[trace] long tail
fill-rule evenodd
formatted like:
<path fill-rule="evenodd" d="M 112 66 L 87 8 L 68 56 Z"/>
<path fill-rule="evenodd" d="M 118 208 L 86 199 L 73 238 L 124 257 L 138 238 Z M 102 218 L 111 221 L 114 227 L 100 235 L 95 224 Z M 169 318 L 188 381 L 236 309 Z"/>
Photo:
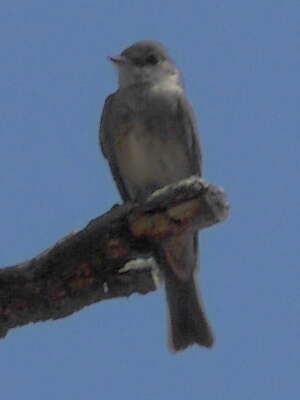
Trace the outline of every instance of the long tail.
<path fill-rule="evenodd" d="M 169 311 L 170 326 L 169 327 L 169 340 L 172 350 L 177 351 L 185 349 L 186 347 L 195 343 L 203 346 L 210 347 L 213 345 L 213 336 L 209 325 L 199 300 L 193 276 L 189 281 L 181 281 L 174 276 L 170 277 L 167 275 L 165 281 L 167 300 Z"/>
<path fill-rule="evenodd" d="M 172 238 L 165 249 L 166 259 L 167 265 L 165 271 L 165 282 L 166 294 L 169 312 L 169 343 L 172 350 L 177 351 L 185 349 L 186 347 L 195 343 L 203 346 L 210 347 L 213 345 L 213 335 L 201 304 L 194 278 L 194 273 L 197 260 L 197 236 L 186 236 L 183 238 Z"/>

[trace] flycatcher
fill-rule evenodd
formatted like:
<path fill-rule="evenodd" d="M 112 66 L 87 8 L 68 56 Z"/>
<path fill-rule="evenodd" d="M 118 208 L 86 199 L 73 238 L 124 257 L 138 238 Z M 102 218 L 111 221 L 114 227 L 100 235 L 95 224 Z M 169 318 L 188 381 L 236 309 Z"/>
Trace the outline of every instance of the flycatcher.
<path fill-rule="evenodd" d="M 162 45 L 154 41 L 140 41 L 127 48 L 118 56 L 109 58 L 117 66 L 119 78 L 119 89 L 106 99 L 100 125 L 100 140 L 102 151 L 107 160 L 123 201 L 142 202 L 154 191 L 162 187 L 193 175 L 201 175 L 201 156 L 193 114 L 184 92 L 179 71 Z M 213 337 L 197 292 L 194 276 L 197 264 L 197 233 L 184 233 L 180 237 L 176 236 L 161 243 L 165 261 L 160 267 L 164 276 L 170 323 L 169 330 L 170 334 L 169 343 L 175 352 L 195 343 L 208 347 L 213 345 Z"/>

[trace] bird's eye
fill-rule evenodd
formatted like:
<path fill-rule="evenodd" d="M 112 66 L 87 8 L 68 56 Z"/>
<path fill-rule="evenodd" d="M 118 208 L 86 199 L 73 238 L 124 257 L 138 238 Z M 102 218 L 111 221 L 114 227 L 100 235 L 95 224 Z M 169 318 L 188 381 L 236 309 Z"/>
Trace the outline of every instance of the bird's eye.
<path fill-rule="evenodd" d="M 149 64 L 154 65 L 158 63 L 158 59 L 152 54 L 148 56 L 147 57 L 145 60 L 146 64 Z"/>

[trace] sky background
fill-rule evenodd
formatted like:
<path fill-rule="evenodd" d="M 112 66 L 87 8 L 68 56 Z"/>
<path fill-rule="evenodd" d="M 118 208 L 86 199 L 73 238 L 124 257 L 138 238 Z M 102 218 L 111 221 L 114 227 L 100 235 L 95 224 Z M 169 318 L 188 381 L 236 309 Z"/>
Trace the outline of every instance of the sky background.
<path fill-rule="evenodd" d="M 300 204 L 299 174 L 300 116 L 300 2 L 295 0 L 226 0 L 119 1 L 109 0 L 2 0 L 0 19 L 1 60 L 0 65 L 0 266 L 11 265 L 32 257 L 71 231 L 82 228 L 92 218 L 108 210 L 119 198 L 106 163 L 99 152 L 97 134 L 99 114 L 106 96 L 116 89 L 116 73 L 105 57 L 116 54 L 136 40 L 153 39 L 163 42 L 183 72 L 187 92 L 199 121 L 206 179 L 225 188 L 231 204 L 231 213 L 228 220 L 205 231 L 201 236 L 201 285 L 208 315 L 216 335 L 216 344 L 212 350 L 194 347 L 176 355 L 169 354 L 166 344 L 165 304 L 163 291 L 95 304 L 65 319 L 31 325 L 11 331 L 0 343 L 1 398 L 7 400 L 28 399 L 134 399 L 244 400 L 297 398 L 300 394 L 299 372 L 300 366 L 299 344 L 300 330 L 299 210 Z"/>

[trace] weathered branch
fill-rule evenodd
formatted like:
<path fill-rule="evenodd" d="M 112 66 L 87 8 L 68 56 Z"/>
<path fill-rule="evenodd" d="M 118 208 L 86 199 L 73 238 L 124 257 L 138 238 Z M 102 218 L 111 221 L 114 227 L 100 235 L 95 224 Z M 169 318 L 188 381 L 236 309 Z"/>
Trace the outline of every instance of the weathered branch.
<path fill-rule="evenodd" d="M 206 183 L 198 177 L 192 177 L 173 185 L 170 185 L 152 194 L 144 204 L 127 204 L 113 207 L 111 211 L 93 220 L 82 230 L 68 235 L 53 246 L 30 260 L 14 266 L 0 269 L 0 336 L 4 337 L 9 329 L 33 322 L 64 317 L 92 303 L 111 298 L 126 296 L 136 292 L 145 294 L 156 289 L 156 278 L 160 276 L 153 257 L 159 257 L 155 247 L 159 241 L 188 229 L 194 230 L 205 228 L 225 219 L 229 208 L 222 189 Z"/>

